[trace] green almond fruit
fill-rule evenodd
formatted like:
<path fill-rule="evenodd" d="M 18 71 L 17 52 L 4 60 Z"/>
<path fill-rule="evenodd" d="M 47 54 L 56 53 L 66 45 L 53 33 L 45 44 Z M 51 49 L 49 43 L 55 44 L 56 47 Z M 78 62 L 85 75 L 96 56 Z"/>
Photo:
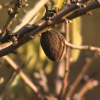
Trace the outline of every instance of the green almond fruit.
<path fill-rule="evenodd" d="M 61 58 L 63 54 L 65 46 L 65 42 L 64 37 L 63 35 L 53 30 L 49 30 L 47 31 L 42 33 L 41 40 L 40 40 L 42 48 L 44 51 L 46 55 L 50 60 L 58 62 Z"/>

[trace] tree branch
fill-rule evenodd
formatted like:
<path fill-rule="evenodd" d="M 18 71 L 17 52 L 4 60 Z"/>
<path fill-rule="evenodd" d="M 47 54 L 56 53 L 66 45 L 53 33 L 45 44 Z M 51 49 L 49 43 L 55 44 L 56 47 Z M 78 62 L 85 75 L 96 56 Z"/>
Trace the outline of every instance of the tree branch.
<path fill-rule="evenodd" d="M 100 85 L 100 82 L 92 78 L 90 79 L 89 79 L 81 89 L 77 94 L 77 98 L 81 99 L 87 91 L 88 91 L 92 88 L 96 87 L 96 86 Z"/>
<path fill-rule="evenodd" d="M 17 0 L 17 2 L 15 4 L 14 8 L 9 8 L 8 11 L 9 16 L 6 23 L 3 28 L 2 37 L 5 36 L 5 35 L 7 31 L 8 30 L 8 31 L 11 30 L 7 28 L 11 27 L 10 26 L 13 22 L 16 17 L 17 16 L 20 9 L 21 8 L 25 5 L 25 1 L 23 0 Z"/>
<path fill-rule="evenodd" d="M 37 28 L 41 25 L 45 23 L 45 27 L 42 28 L 44 29 L 53 25 L 57 24 L 58 22 L 59 21 L 64 20 L 66 17 L 67 16 L 74 12 L 75 11 L 81 8 L 82 4 L 80 3 L 84 2 L 88 1 L 87 2 L 90 0 L 83 0 L 79 3 L 76 3 L 72 4 L 69 6 L 67 6 L 63 8 L 58 11 L 57 15 L 54 16 L 50 21 L 49 26 L 46 22 L 45 17 L 41 18 L 41 20 L 40 20 L 34 24 L 30 26 L 28 26 L 28 23 L 26 26 L 22 27 L 23 28 L 18 31 L 19 32 L 12 33 L 18 36 L 16 37 L 19 38 L 23 36 L 28 32 L 32 32 L 31 31 L 36 29 Z M 0 37 L 0 42 L 3 43 L 7 42 L 8 40 L 8 38 L 6 37 L 2 37 L 1 39 Z"/>
<path fill-rule="evenodd" d="M 78 4 L 78 6 L 76 2 L 75 4 L 71 4 L 69 7 L 67 6 L 63 8 L 58 11 L 57 15 L 56 15 L 52 18 L 51 19 L 49 22 L 49 25 L 45 19 L 45 17 L 41 18 L 41 20 L 40 20 L 34 24 L 29 26 L 28 24 L 18 31 L 19 32 L 14 33 L 16 37 L 16 34 L 18 39 L 18 44 L 16 45 L 11 44 L 11 45 L 7 47 L 2 49 L 1 51 L 0 49 L 0 57 L 5 55 L 11 52 L 19 47 L 32 39 L 41 33 L 41 31 L 42 31 L 47 28 L 51 26 L 56 24 L 62 20 L 63 20 L 67 17 L 72 13 L 81 8 L 80 7 L 81 4 Z M 90 50 L 90 47 L 93 49 L 91 49 L 92 51 L 96 50 L 99 50 L 99 48 L 93 47 L 89 46 L 88 47 L 86 46 L 85 48 L 83 47 L 79 47 L 78 45 L 78 48 L 75 46 L 73 47 L 76 48 L 81 50 L 85 49 L 84 50 L 85 50 L 89 49 Z M 2 37 L 1 39 L 0 37 L 0 42 L 3 43 L 8 41 L 8 38 L 6 37 Z M 100 8 L 100 4 L 99 3 L 95 1 L 96 4 L 93 4 L 97 6 L 98 4 Z M 81 2 L 85 2 L 87 1 L 88 3 L 88 0 L 84 0 Z M 31 32 L 29 34 L 25 35 L 27 32 Z"/>
<path fill-rule="evenodd" d="M 65 42 L 66 46 L 67 46 L 73 49 L 85 50 L 94 51 L 100 52 L 100 48 L 88 45 L 81 46 L 77 46 L 66 41 Z"/>
<path fill-rule="evenodd" d="M 0 4 L 0 10 L 9 6 L 15 3 L 16 1 L 17 0 L 13 0 L 4 4 Z"/>
<path fill-rule="evenodd" d="M 90 11 L 95 9 L 100 8 L 100 3 L 95 0 L 96 1 L 91 2 L 89 5 L 88 4 L 86 8 L 83 8 L 78 10 L 71 14 L 66 18 L 71 19 L 84 15 L 84 14 L 88 14 L 89 11 L 90 13 Z"/>
<path fill-rule="evenodd" d="M 13 30 L 14 33 L 17 31 L 29 22 L 41 8 L 42 6 L 43 8 L 43 5 L 47 3 L 49 0 L 37 0 L 37 1 L 33 6 L 25 15 L 22 19 L 21 21 L 22 21 L 20 25 L 16 25 L 14 29 Z M 38 9 L 37 10 L 37 8 L 38 8 Z M 30 16 L 29 17 L 29 15 L 30 15 Z"/>
<path fill-rule="evenodd" d="M 35 85 L 36 84 L 33 84 L 25 74 L 21 71 L 20 67 L 7 56 L 3 56 L 3 57 L 12 67 L 15 71 L 19 73 L 20 76 L 27 85 L 36 93 L 39 98 L 43 99 L 44 98 L 38 89 Z"/>
<path fill-rule="evenodd" d="M 65 71 L 63 80 L 62 87 L 60 94 L 60 99 L 63 97 L 66 91 L 66 89 L 68 85 L 68 81 L 69 69 L 69 58 L 70 52 L 70 48 L 68 48 L 70 47 L 66 48 L 66 53 L 65 57 L 66 55 L 65 67 Z M 66 39 L 69 43 L 70 38 L 69 37 L 69 23 L 66 23 L 65 21 L 65 31 L 66 35 Z M 69 1 L 70 4 L 70 0 L 67 0 L 67 5 Z"/>
<path fill-rule="evenodd" d="M 97 52 L 93 55 L 94 56 L 90 58 L 83 67 L 81 72 L 80 72 L 78 76 L 75 80 L 73 84 L 71 85 L 66 97 L 66 99 L 71 97 L 74 91 L 78 85 L 81 80 L 83 76 L 87 71 L 92 63 L 96 58 L 97 56 Z"/>

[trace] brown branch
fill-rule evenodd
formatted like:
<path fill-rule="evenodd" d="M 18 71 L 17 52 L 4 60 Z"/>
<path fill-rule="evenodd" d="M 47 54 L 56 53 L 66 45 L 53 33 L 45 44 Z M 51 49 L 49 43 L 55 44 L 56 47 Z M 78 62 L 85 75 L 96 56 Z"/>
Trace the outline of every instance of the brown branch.
<path fill-rule="evenodd" d="M 66 65 L 65 65 L 65 75 L 64 74 L 63 85 L 62 85 L 61 97 L 63 97 L 64 94 L 65 94 L 66 88 L 68 86 L 68 75 L 69 75 L 69 54 L 70 54 L 70 48 L 69 47 L 66 49 Z M 69 36 L 68 36 L 69 34 L 68 33 L 69 33 L 69 25 L 67 24 L 67 32 L 66 32 L 67 34 L 66 34 L 66 38 L 69 41 Z M 67 32 L 68 32 L 68 33 Z"/>
<path fill-rule="evenodd" d="M 81 72 L 80 72 L 78 76 L 75 80 L 73 84 L 71 85 L 66 97 L 67 98 L 71 98 L 72 95 L 74 91 L 78 85 L 84 75 L 90 67 L 90 66 L 97 56 L 97 52 L 93 55 L 94 56 L 90 58 L 83 67 Z"/>
<path fill-rule="evenodd" d="M 38 29 L 32 32 L 32 33 L 29 33 L 33 35 L 31 39 L 31 36 L 30 35 L 24 37 L 18 41 L 18 45 L 15 45 L 13 46 L 13 45 L 11 45 L 9 47 L 7 47 L 1 50 L 0 50 L 0 57 L 1 57 L 11 52 L 12 51 L 16 49 L 25 43 L 27 42 L 39 34 L 37 31 L 42 29 Z M 100 48 L 94 47 L 93 46 L 88 46 L 87 44 L 86 46 L 77 46 L 70 43 L 66 41 L 64 42 L 66 43 L 66 46 L 70 47 L 70 48 L 73 48 L 73 49 L 79 49 L 79 50 L 89 50 L 89 51 L 97 51 L 100 52 Z M 42 26 L 38 28 L 43 28 L 44 26 Z M 41 31 L 38 31 L 41 32 Z M 45 25 L 45 24 L 44 24 Z M 34 35 L 33 34 L 34 34 Z"/>
<path fill-rule="evenodd" d="M 12 77 L 11 79 L 4 88 L 0 96 L 0 99 L 3 100 L 4 100 L 4 98 L 6 94 L 10 87 L 10 86 L 14 81 L 14 80 L 18 74 L 19 73 L 15 73 Z"/>
<path fill-rule="evenodd" d="M 78 5 L 76 2 L 75 4 L 71 4 L 69 7 L 65 7 L 62 11 L 62 8 L 59 13 L 53 18 L 49 21 L 49 25 L 46 20 L 43 19 L 44 17 L 41 19 L 43 20 L 41 20 L 35 24 L 34 24 L 31 26 L 26 26 L 26 30 L 24 26 L 24 31 L 22 30 L 20 30 L 20 32 L 23 31 L 22 33 L 16 33 L 15 36 L 16 34 L 18 38 L 19 36 L 18 40 L 18 44 L 14 45 L 13 44 L 4 49 L 3 48 L 0 52 L 0 57 L 5 55 L 16 49 L 22 45 L 29 41 L 33 38 L 41 33 L 41 31 L 42 31 L 46 28 L 55 24 L 60 20 L 67 16 L 76 10 L 80 9 L 80 5 L 82 5 L 78 3 Z M 31 31 L 29 30 L 33 31 L 31 32 L 27 35 L 26 35 L 23 37 L 22 37 L 25 33 Z M 85 1 L 87 0 L 82 0 Z"/>
<path fill-rule="evenodd" d="M 39 21 L 36 23 L 30 26 L 27 26 L 27 25 L 17 32 L 14 34 L 18 36 L 16 37 L 20 37 L 18 39 L 18 44 L 13 46 L 13 44 L 9 46 L 8 47 L 1 50 L 0 51 L 0 57 L 5 55 L 11 52 L 19 47 L 29 41 L 33 38 L 41 33 L 41 31 L 42 31 L 48 27 L 53 26 L 51 25 L 57 24 L 57 22 L 64 19 L 64 17 L 69 16 L 69 14 L 73 13 L 74 11 L 80 9 L 80 8 L 81 7 L 76 4 L 71 4 L 68 9 L 68 7 L 65 7 L 62 9 L 60 11 L 55 17 L 51 19 L 49 25 L 48 24 L 44 18 L 44 17 Z M 2 38 L 4 37 L 0 38 L 0 41 L 1 43 L 9 40 L 8 39 L 7 37 Z M 31 32 L 27 35 L 23 36 L 26 32 L 27 34 L 27 32 Z M 80 47 L 77 48 L 82 49 Z M 82 0 L 85 1 L 87 0 Z"/>
<path fill-rule="evenodd" d="M 17 0 L 13 0 L 4 4 L 0 4 L 0 10 L 9 6 L 15 3 L 16 1 Z"/>
<path fill-rule="evenodd" d="M 66 58 L 66 62 L 64 63 L 66 63 L 65 68 L 65 72 L 62 84 L 62 87 L 60 95 L 60 99 L 64 96 L 66 89 L 68 85 L 68 81 L 69 69 L 69 57 L 70 53 L 70 49 L 69 46 L 66 50 L 66 56 L 65 54 Z M 69 23 L 66 23 L 65 21 L 65 30 L 66 36 L 66 40 L 69 41 Z M 70 0 L 68 0 L 67 3 L 67 4 L 70 3 Z"/>
<path fill-rule="evenodd" d="M 68 15 L 67 19 L 68 17 L 68 19 L 72 19 L 82 15 L 87 14 L 85 13 L 89 11 L 100 7 L 100 4 L 97 2 L 95 1 L 93 2 L 86 7 L 87 8 L 82 8 L 79 10 L 75 12 L 70 15 Z M 22 28 L 18 31 L 13 34 L 18 35 L 18 37 L 21 37 L 26 33 L 36 29 L 36 25 L 37 27 L 41 25 L 45 20 L 42 18 L 42 20 L 37 22 L 38 23 L 31 25 L 33 26 L 27 27 L 27 25 Z M 8 41 L 8 38 L 6 37 L 1 37 L 0 40 L 1 43 L 4 43 Z M 60 12 L 64 10 L 63 9 L 66 10 L 65 8 L 61 9 Z M 83 0 L 88 2 L 90 0 Z M 54 23 L 52 24 L 56 24 L 58 23 Z M 65 20 L 60 21 L 62 22 Z M 59 14 L 58 15 L 60 18 Z M 55 18 L 55 20 L 56 20 L 56 19 Z M 57 22 L 58 22 L 58 21 L 57 20 Z M 48 25 L 47 24 L 47 26 L 48 26 Z"/>
<path fill-rule="evenodd" d="M 21 8 L 26 4 L 24 2 L 26 1 L 22 0 L 17 0 L 17 2 L 15 4 L 14 8 L 9 8 L 8 11 L 9 16 L 6 23 L 3 28 L 3 31 L 1 35 L 2 37 L 5 36 L 7 29 L 9 29 L 9 28 L 12 24 L 14 20 L 18 14 L 18 13 L 20 9 Z"/>
<path fill-rule="evenodd" d="M 44 25 L 42 24 L 46 24 L 45 25 L 42 29 L 44 29 L 58 23 L 58 21 L 65 19 L 65 17 L 77 10 L 81 8 L 80 7 L 83 5 L 79 3 L 73 3 L 75 4 L 71 4 L 70 6 L 67 6 L 58 11 L 57 15 L 55 15 L 55 17 L 51 19 L 49 25 L 47 24 L 45 18 L 43 18 L 45 17 L 41 18 L 41 20 L 34 24 L 30 26 L 27 25 L 25 26 L 17 32 L 13 34 L 17 35 L 17 38 L 23 37 L 25 34 L 25 33 L 30 32 L 33 30 L 33 31 L 39 27 Z M 0 42 L 3 43 L 7 42 L 8 40 L 8 38 L 6 37 L 2 37 L 4 38 L 0 38 Z M 82 0 L 82 2 L 85 2 L 90 0 Z"/>
<path fill-rule="evenodd" d="M 44 98 L 38 89 L 35 85 L 35 84 L 32 83 L 29 79 L 20 69 L 20 67 L 7 56 L 3 56 L 3 57 L 12 67 L 15 71 L 19 73 L 20 76 L 27 85 L 36 93 L 39 98 L 43 99 Z"/>
<path fill-rule="evenodd" d="M 14 30 L 13 28 L 13 33 L 15 33 L 17 31 L 29 22 L 38 12 L 41 8 L 42 6 L 43 8 L 43 5 L 47 3 L 49 0 L 37 0 L 37 1 L 34 5 L 33 3 L 33 7 L 28 11 L 27 12 L 23 17 L 21 20 L 21 23 L 15 26 Z M 37 8 L 38 8 L 38 9 L 37 10 Z M 43 11 L 43 13 L 44 13 L 44 12 Z M 29 17 L 29 15 L 30 15 L 30 16 Z"/>
<path fill-rule="evenodd" d="M 81 89 L 77 94 L 77 98 L 80 98 L 81 99 L 87 91 L 88 91 L 92 88 L 94 88 L 94 87 L 99 85 L 100 84 L 97 80 L 90 78 L 92 79 L 89 79 Z"/>
<path fill-rule="evenodd" d="M 68 42 L 65 40 L 65 42 L 66 46 L 67 46 L 73 49 L 85 50 L 94 51 L 100 52 L 100 48 L 88 45 L 81 46 L 77 46 Z"/>
<path fill-rule="evenodd" d="M 71 19 L 84 15 L 85 14 L 89 14 L 87 13 L 95 9 L 100 8 L 100 3 L 95 0 L 96 1 L 91 2 L 88 6 L 87 4 L 87 7 L 80 9 L 71 14 L 66 18 Z"/>
<path fill-rule="evenodd" d="M 81 4 L 78 3 L 78 4 L 76 3 L 76 4 L 72 4 L 69 7 L 67 6 L 65 7 L 64 8 L 58 11 L 57 15 L 55 15 L 55 17 L 52 18 L 50 21 L 49 25 L 46 23 L 46 21 L 44 17 L 43 18 L 42 17 L 40 21 L 37 22 L 31 26 L 22 27 L 24 28 L 15 33 L 16 36 L 18 34 L 18 37 L 20 37 L 23 36 L 26 32 L 29 32 L 33 30 L 34 31 L 36 28 L 39 28 L 40 26 L 43 26 L 43 24 L 46 24 L 44 25 L 43 29 L 47 28 L 53 25 L 58 23 L 58 21 L 65 19 L 66 16 L 67 16 L 75 11 L 81 8 L 81 7 L 80 8 Z M 84 3 L 86 0 L 83 0 Z M 20 32 L 20 31 L 22 31 Z M 21 32 L 23 32 L 21 33 Z M 87 0 L 88 1 L 88 0 Z"/>

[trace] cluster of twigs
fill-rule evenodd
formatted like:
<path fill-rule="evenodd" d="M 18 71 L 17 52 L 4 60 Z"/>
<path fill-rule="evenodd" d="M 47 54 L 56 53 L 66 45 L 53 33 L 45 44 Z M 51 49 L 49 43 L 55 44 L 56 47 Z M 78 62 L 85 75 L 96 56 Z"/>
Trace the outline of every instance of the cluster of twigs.
<path fill-rule="evenodd" d="M 100 7 L 99 0 L 97 2 L 96 0 L 92 2 L 88 5 L 87 4 L 86 8 L 83 4 L 87 3 L 86 4 L 90 1 L 93 1 L 91 0 L 83 0 L 77 3 L 73 3 L 69 5 L 64 6 L 62 9 L 58 10 L 57 14 L 52 18 L 50 20 L 48 24 L 45 18 L 45 16 L 40 20 L 34 24 L 30 25 L 29 26 L 27 22 L 27 25 L 23 26 L 21 29 L 14 33 L 12 33 L 17 40 L 18 43 L 15 46 L 13 43 L 9 43 L 11 44 L 7 46 L 8 45 L 4 46 L 7 48 L 2 48 L 0 51 L 0 57 L 5 55 L 11 52 L 16 49 L 22 45 L 26 43 L 41 33 L 41 31 L 42 31 L 47 28 L 51 26 L 59 23 L 65 21 L 66 18 L 71 20 L 72 19 L 87 13 L 88 12 L 92 10 Z M 9 39 L 9 36 L 5 35 L 4 36 L 0 38 L 1 45 L 2 44 L 7 42 L 12 39 Z M 81 7 L 85 7 L 85 8 L 81 8 Z M 7 31 L 8 26 L 6 29 Z M 66 45 L 69 46 L 70 48 L 70 45 Z M 12 35 L 11 36 L 12 38 Z M 85 47 L 84 48 L 85 50 Z"/>
<path fill-rule="evenodd" d="M 89 0 L 85 0 L 77 1 L 71 0 L 71 3 L 64 3 L 62 8 L 60 9 L 56 8 L 49 10 L 47 6 L 46 7 L 46 11 L 45 15 L 37 22 L 35 24 L 33 20 L 30 25 L 30 22 L 25 23 L 23 26 L 20 26 L 20 29 L 15 32 L 11 32 L 11 31 L 10 27 L 19 11 L 20 8 L 27 6 L 25 0 L 16 0 L 15 6 L 15 7 L 8 10 L 9 17 L 4 27 L 1 35 L 0 40 L 1 45 L 5 44 L 4 45 L 3 47 L 0 47 L 0 57 L 3 57 L 15 70 L 21 77 L 25 82 L 26 84 L 30 86 L 35 93 L 38 94 L 38 97 L 43 100 L 44 100 L 48 99 L 46 98 L 42 95 L 38 89 L 27 77 L 21 70 L 19 66 L 14 63 L 8 56 L 4 56 L 6 55 L 17 49 L 19 47 L 31 40 L 38 35 L 42 34 L 41 33 L 41 31 L 43 31 L 48 28 L 60 23 L 65 22 L 70 22 L 70 20 L 82 15 L 87 14 L 91 14 L 90 11 L 100 7 L 100 0 L 93 0 L 95 1 Z M 95 54 L 86 64 L 83 68 L 82 72 L 80 73 L 75 82 L 74 82 L 66 96 L 66 100 L 68 99 L 69 100 L 72 98 L 72 95 L 75 89 L 79 83 L 83 76 L 86 72 L 90 66 L 90 65 L 96 57 Z M 94 51 L 99 53 L 100 52 L 100 48 L 95 47 L 91 46 L 77 46 L 70 43 L 69 44 L 68 36 L 67 34 L 66 42 L 66 46 L 70 48 L 82 50 L 87 50 Z M 65 75 L 63 83 L 61 92 L 59 96 L 58 95 L 58 100 L 62 100 L 63 96 L 64 96 L 67 85 L 66 81 L 68 77 L 68 75 L 69 67 L 68 69 L 69 63 L 68 65 L 69 60 L 70 59 L 66 59 L 68 66 L 67 64 L 66 66 Z M 96 80 L 92 78 L 88 80 L 84 86 L 84 89 L 82 88 L 77 95 L 78 96 L 74 96 L 74 99 L 77 100 L 77 99 L 82 97 L 87 90 L 90 89 L 89 85 L 96 81 Z M 47 3 L 49 1 L 47 0 L 43 0 L 45 1 L 40 1 L 38 2 L 43 2 L 43 4 Z M 48 11 L 54 11 L 53 14 L 54 15 L 49 15 L 50 12 Z M 8 4 L 12 4 L 15 0 L 11 2 Z M 89 87 L 87 88 L 85 90 L 85 87 Z M 69 54 L 69 50 L 68 48 L 68 52 Z M 67 26 L 66 26 L 67 28 L 69 27 Z M 67 30 L 66 33 L 68 33 Z M 92 87 L 94 85 L 93 83 Z M 97 83 L 98 85 L 98 82 Z"/>

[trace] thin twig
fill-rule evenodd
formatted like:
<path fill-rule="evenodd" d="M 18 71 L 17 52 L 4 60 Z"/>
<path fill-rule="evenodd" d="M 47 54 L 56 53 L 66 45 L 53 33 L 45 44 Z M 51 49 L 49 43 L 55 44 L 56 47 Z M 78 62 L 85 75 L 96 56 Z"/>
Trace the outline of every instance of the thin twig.
<path fill-rule="evenodd" d="M 12 67 L 15 71 L 19 73 L 20 76 L 27 85 L 36 93 L 39 98 L 43 99 L 44 98 L 38 89 L 35 85 L 36 84 L 33 84 L 25 74 L 21 71 L 19 66 L 16 64 L 15 65 L 15 61 L 14 63 L 8 56 L 3 56 L 3 57 Z"/>
<path fill-rule="evenodd" d="M 3 91 L 0 96 L 0 100 L 4 100 L 4 96 L 5 96 L 7 92 L 10 87 L 10 86 L 14 81 L 14 80 L 18 74 L 19 73 L 15 73 L 12 77 L 11 79 L 5 87 Z"/>
<path fill-rule="evenodd" d="M 20 9 L 21 8 L 26 4 L 24 2 L 26 1 L 22 0 L 17 0 L 17 2 L 15 4 L 14 8 L 9 8 L 8 11 L 9 16 L 5 25 L 4 24 L 2 35 L 1 34 L 2 37 L 5 36 L 7 29 L 9 29 L 9 28 L 12 24 L 18 14 L 18 13 Z"/>
<path fill-rule="evenodd" d="M 28 37 L 24 37 L 21 39 L 20 40 L 18 45 L 13 45 L 15 46 L 11 45 L 10 46 L 5 48 L 1 50 L 0 51 L 0 57 L 1 57 L 7 54 L 21 46 L 23 44 L 29 41 L 31 39 L 29 38 L 33 39 L 32 38 L 27 36 Z M 73 49 L 85 50 L 94 51 L 100 52 L 100 48 L 92 46 L 85 45 L 83 46 L 77 46 L 70 43 L 66 41 L 65 42 L 67 47 L 69 47 Z M 34 38 L 37 34 L 36 33 L 36 32 L 33 33 L 36 34 L 32 37 Z M 28 38 L 27 39 L 27 40 L 24 39 Z"/>
<path fill-rule="evenodd" d="M 67 100 L 67 98 L 71 98 L 71 97 L 74 91 L 78 85 L 84 75 L 91 66 L 90 66 L 94 60 L 95 60 L 97 56 L 97 52 L 94 53 L 96 54 L 92 55 L 94 56 L 90 58 L 83 67 L 81 72 L 80 72 L 78 76 L 75 80 L 73 84 L 71 85 L 66 97 Z"/>
<path fill-rule="evenodd" d="M 82 4 L 80 3 L 76 4 L 78 3 L 74 3 L 74 4 L 69 5 L 71 6 L 67 6 L 63 8 L 58 11 L 57 15 L 56 15 L 52 18 L 51 19 L 49 22 L 49 26 L 48 24 L 44 17 L 36 23 L 30 26 L 27 26 L 27 25 L 17 32 L 13 34 L 17 35 L 17 38 L 23 37 L 25 34 L 26 33 L 32 31 L 33 31 L 33 32 L 30 33 L 33 34 L 33 33 L 36 29 L 37 30 L 41 32 L 42 30 L 51 26 L 58 23 L 59 21 L 64 19 L 69 15 L 75 11 L 81 8 Z M 5 38 L 0 38 L 0 42 L 2 43 L 7 42 L 8 38 L 7 40 L 7 37 L 3 37 Z M 87 0 L 83 0 L 80 2 L 84 2 Z M 27 37 L 30 35 L 26 36 Z"/>
<path fill-rule="evenodd" d="M 68 48 L 70 47 L 66 48 L 66 60 L 65 64 L 66 62 L 65 67 L 65 72 L 63 80 L 62 87 L 60 95 L 61 97 L 59 98 L 62 98 L 64 96 L 66 89 L 68 85 L 68 81 L 69 69 L 69 58 L 70 52 L 70 48 Z M 69 23 L 66 23 L 65 21 L 65 30 L 66 36 L 66 40 L 69 41 Z M 70 0 L 68 0 L 67 3 L 67 4 L 70 3 Z"/>
<path fill-rule="evenodd" d="M 95 9 L 100 8 L 100 3 L 95 0 L 96 1 L 91 2 L 89 5 L 88 4 L 86 8 L 83 8 L 78 10 L 71 14 L 66 18 L 71 19 L 84 15 L 85 14 L 89 14 L 89 12 Z"/>
<path fill-rule="evenodd" d="M 97 80 L 90 78 L 92 79 L 89 79 L 81 89 L 77 94 L 77 98 L 80 98 L 81 99 L 87 91 L 89 91 L 92 87 L 92 89 L 100 84 Z"/>
<path fill-rule="evenodd" d="M 85 50 L 94 51 L 100 52 L 100 48 L 88 45 L 85 45 L 81 46 L 83 45 L 79 46 L 75 45 L 70 43 L 65 40 L 65 42 L 66 46 L 67 46 L 73 49 Z"/>
<path fill-rule="evenodd" d="M 69 75 L 69 54 L 70 54 L 70 48 L 69 47 L 66 49 L 66 62 L 65 63 L 67 64 L 65 65 L 65 75 L 64 75 L 63 84 L 62 84 L 61 97 L 63 97 L 64 94 L 65 94 L 66 88 L 68 86 L 68 75 Z M 70 35 L 68 34 L 69 33 L 69 25 L 67 24 L 66 26 L 68 27 L 66 29 L 67 29 L 67 32 L 66 32 L 67 34 L 66 34 L 66 39 L 69 40 L 69 36 L 68 35 Z M 68 32 L 68 33 L 67 32 Z"/>
<path fill-rule="evenodd" d="M 29 22 L 37 13 L 41 8 L 42 6 L 43 8 L 43 5 L 47 3 L 49 0 L 37 0 L 37 1 L 33 6 L 25 15 L 22 19 L 20 24 L 15 26 L 15 28 L 13 30 L 14 33 L 17 31 Z"/>
<path fill-rule="evenodd" d="M 36 23 L 30 26 L 26 26 L 22 28 L 22 29 L 15 33 L 17 34 L 14 35 L 18 35 L 18 39 L 19 38 L 21 37 L 22 38 L 18 40 L 18 44 L 14 45 L 12 44 L 6 48 L 5 48 L 1 50 L 0 51 L 0 57 L 5 55 L 11 52 L 19 47 L 32 39 L 41 33 L 41 31 L 42 31 L 48 27 L 53 25 L 56 24 L 57 24 L 57 22 L 67 16 L 70 16 L 68 15 L 75 11 L 81 8 L 78 6 L 77 5 L 77 4 L 72 4 L 68 7 L 70 8 L 66 7 L 65 8 L 60 10 L 60 14 L 59 12 L 55 17 L 52 18 L 49 24 L 49 26 L 46 20 L 44 20 L 44 17 L 39 21 Z M 0 41 L 1 43 L 4 42 L 9 40 L 6 38 L 0 38 Z M 27 32 L 31 32 L 27 35 L 23 36 L 26 32 L 27 34 Z M 79 49 L 81 48 L 79 47 L 78 47 Z"/>
<path fill-rule="evenodd" d="M 72 19 L 75 18 L 84 14 L 88 14 L 86 12 L 90 11 L 90 10 L 96 9 L 96 8 L 100 8 L 100 3 L 95 1 L 89 4 L 89 5 L 88 4 L 86 8 L 82 8 L 79 11 L 77 11 L 69 15 L 68 15 L 68 17 L 67 17 L 68 19 Z M 27 25 L 22 28 L 18 31 L 16 33 L 13 34 L 18 35 L 18 37 L 23 37 L 24 34 L 33 30 L 35 30 L 36 28 L 35 26 L 37 26 L 38 29 L 38 26 L 42 25 L 45 22 L 45 20 L 43 20 L 43 17 L 42 20 L 38 21 L 37 23 L 27 27 Z M 0 40 L 1 43 L 4 43 L 8 41 L 8 38 L 7 37 L 1 37 Z M 61 9 L 60 12 L 66 10 L 66 8 Z M 57 19 L 58 17 L 55 18 L 55 21 L 58 22 L 58 19 Z M 58 13 L 57 15 L 61 18 L 61 16 Z M 61 22 L 65 21 L 63 19 L 60 21 Z M 45 26 L 45 28 L 48 27 L 48 25 Z M 89 0 L 84 0 L 88 2 Z M 57 24 L 57 23 L 53 23 L 53 24 Z M 63 9 L 65 9 L 63 10 Z M 84 12 L 85 12 L 85 13 Z M 57 20 L 57 21 L 56 20 Z"/>
<path fill-rule="evenodd" d="M 16 1 L 17 0 L 13 0 L 4 4 L 0 4 L 0 10 L 9 6 L 15 3 Z"/>

